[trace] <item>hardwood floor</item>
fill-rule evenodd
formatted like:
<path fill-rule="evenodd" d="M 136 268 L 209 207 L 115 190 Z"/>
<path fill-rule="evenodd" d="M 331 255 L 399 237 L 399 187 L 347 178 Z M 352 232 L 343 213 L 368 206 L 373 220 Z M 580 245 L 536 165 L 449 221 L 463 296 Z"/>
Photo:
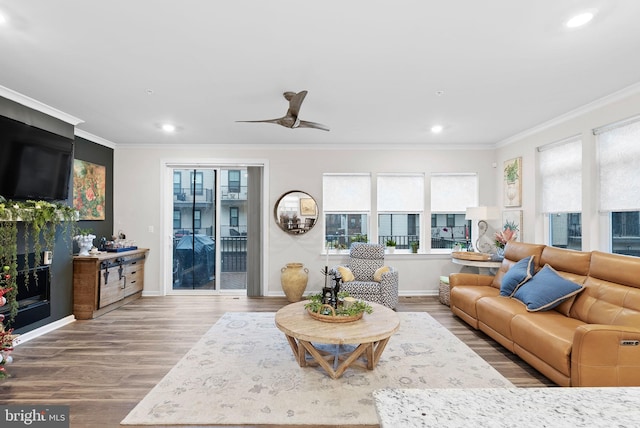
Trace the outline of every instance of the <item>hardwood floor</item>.
<path fill-rule="evenodd" d="M 93 320 L 78 321 L 16 347 L 13 354 L 14 362 L 7 367 L 12 377 L 0 383 L 0 404 L 45 404 L 70 405 L 71 427 L 115 427 L 146 394 L 226 311 L 251 311 L 274 312 L 287 303 L 285 298 L 252 298 L 232 296 L 170 296 L 142 298 Z M 452 315 L 448 307 L 440 304 L 437 297 L 401 297 L 397 310 L 411 312 L 426 311 L 452 332 L 518 387 L 542 387 L 555 385 L 481 332 L 474 330 Z"/>

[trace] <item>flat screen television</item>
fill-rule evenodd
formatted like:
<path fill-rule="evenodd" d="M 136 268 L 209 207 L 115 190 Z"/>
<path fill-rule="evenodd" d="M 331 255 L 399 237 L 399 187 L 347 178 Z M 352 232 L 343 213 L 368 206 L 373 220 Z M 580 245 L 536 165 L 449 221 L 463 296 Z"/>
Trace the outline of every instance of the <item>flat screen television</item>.
<path fill-rule="evenodd" d="M 9 118 L 0 116 L 0 194 L 9 200 L 43 200 L 54 201 L 67 200 L 73 160 L 73 146 L 74 140 Z"/>

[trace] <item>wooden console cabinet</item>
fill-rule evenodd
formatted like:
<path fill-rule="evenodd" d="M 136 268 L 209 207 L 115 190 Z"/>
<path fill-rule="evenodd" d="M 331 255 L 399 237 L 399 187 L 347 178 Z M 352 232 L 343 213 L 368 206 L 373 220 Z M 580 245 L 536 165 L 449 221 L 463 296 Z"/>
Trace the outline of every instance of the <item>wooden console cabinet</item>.
<path fill-rule="evenodd" d="M 124 252 L 103 253 L 87 256 L 74 256 L 73 261 L 73 292 L 74 296 L 73 307 L 74 316 L 80 320 L 92 319 L 121 306 L 141 296 L 144 284 L 144 265 L 149 249 L 138 249 Z"/>

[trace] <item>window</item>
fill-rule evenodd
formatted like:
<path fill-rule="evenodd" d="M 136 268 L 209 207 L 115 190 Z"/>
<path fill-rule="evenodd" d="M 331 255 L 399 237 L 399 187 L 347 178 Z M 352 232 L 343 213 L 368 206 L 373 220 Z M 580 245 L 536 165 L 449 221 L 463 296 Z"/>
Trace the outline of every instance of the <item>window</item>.
<path fill-rule="evenodd" d="M 334 248 L 348 248 L 351 242 L 358 241 L 368 241 L 369 227 L 369 220 L 371 205 L 371 178 L 369 174 L 323 174 L 323 205 L 325 221 L 325 241 Z"/>
<path fill-rule="evenodd" d="M 385 244 L 388 239 L 396 242 L 396 249 L 409 249 L 412 242 L 420 241 L 420 216 L 424 208 L 424 174 L 378 174 L 377 179 L 377 201 L 378 223 L 378 243 Z"/>
<path fill-rule="evenodd" d="M 202 227 L 202 211 L 197 209 L 193 211 L 193 226 L 194 232 Z"/>
<path fill-rule="evenodd" d="M 173 194 L 175 195 L 179 195 L 184 192 L 182 192 L 182 175 L 180 171 L 174 171 L 173 174 Z"/>
<path fill-rule="evenodd" d="M 173 213 L 173 229 L 180 229 L 182 224 L 181 219 L 181 211 L 179 210 L 174 210 Z"/>
<path fill-rule="evenodd" d="M 229 207 L 229 226 L 232 227 L 238 227 L 239 225 L 239 208 L 237 207 Z"/>
<path fill-rule="evenodd" d="M 541 210 L 549 219 L 549 242 L 551 246 L 581 250 L 582 244 L 581 214 L 582 208 L 582 141 L 578 136 L 546 145 L 538 148 L 538 167 L 541 184 Z"/>
<path fill-rule="evenodd" d="M 431 248 L 440 248 L 451 249 L 457 243 L 461 243 L 466 246 L 472 241 L 471 232 L 471 220 L 465 220 L 466 208 L 478 206 L 478 179 L 476 173 L 465 173 L 453 174 L 431 174 Z"/>
<path fill-rule="evenodd" d="M 610 212 L 610 248 L 613 253 L 633 255 L 640 255 L 640 227 L 639 223 L 640 211 L 640 167 L 640 117 L 637 117 L 594 130 L 597 137 L 599 173 L 599 206 L 600 212 Z"/>
<path fill-rule="evenodd" d="M 232 193 L 239 193 L 241 189 L 241 185 L 240 172 L 239 170 L 229 170 L 228 173 L 228 191 Z"/>
<path fill-rule="evenodd" d="M 192 195 L 203 195 L 204 191 L 203 192 L 204 186 L 204 176 L 203 172 L 190 172 L 190 186 Z"/>

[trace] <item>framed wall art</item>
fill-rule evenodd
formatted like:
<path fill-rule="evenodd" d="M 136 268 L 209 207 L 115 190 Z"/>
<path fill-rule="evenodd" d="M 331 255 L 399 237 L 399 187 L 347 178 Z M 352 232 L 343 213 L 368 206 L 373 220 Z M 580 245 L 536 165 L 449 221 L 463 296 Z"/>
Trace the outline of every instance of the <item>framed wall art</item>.
<path fill-rule="evenodd" d="M 507 211 L 503 211 L 502 216 L 502 230 L 504 231 L 510 229 L 512 233 L 516 236 L 515 241 L 522 242 L 522 232 L 523 210 L 509 210 Z"/>
<path fill-rule="evenodd" d="M 317 213 L 317 209 L 315 201 L 313 198 L 300 198 L 300 212 L 302 216 L 315 216 Z"/>
<path fill-rule="evenodd" d="M 522 168 L 522 158 L 520 157 L 508 160 L 504 162 L 504 207 L 520 207 L 522 203 L 522 188 L 521 184 Z"/>
<path fill-rule="evenodd" d="M 105 220 L 105 204 L 106 182 L 106 167 L 78 159 L 74 159 L 73 178 L 73 202 L 74 208 L 79 212 L 79 220 Z"/>

